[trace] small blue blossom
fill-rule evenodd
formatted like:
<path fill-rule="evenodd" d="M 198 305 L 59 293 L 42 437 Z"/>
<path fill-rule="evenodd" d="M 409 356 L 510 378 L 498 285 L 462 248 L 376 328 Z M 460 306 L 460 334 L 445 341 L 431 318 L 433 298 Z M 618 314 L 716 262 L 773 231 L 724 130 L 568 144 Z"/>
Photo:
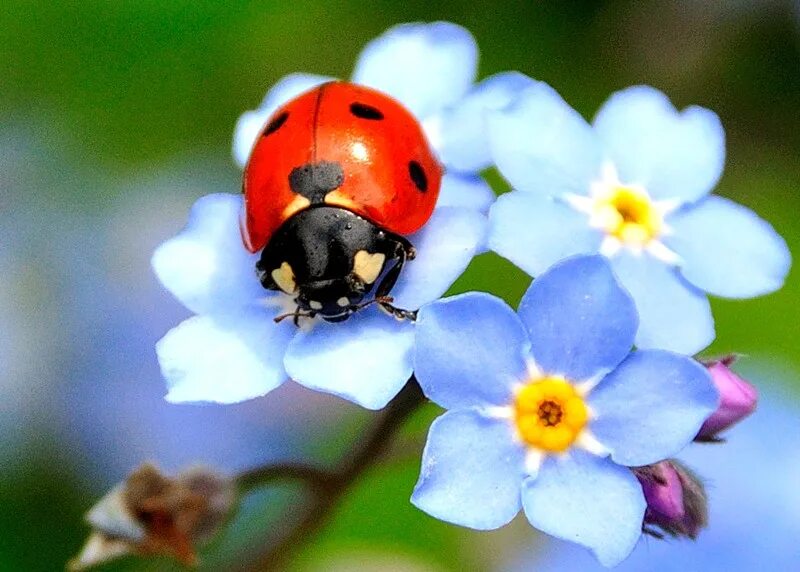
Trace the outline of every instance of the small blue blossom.
<path fill-rule="evenodd" d="M 743 299 L 780 289 L 790 265 L 789 251 L 780 236 L 753 212 L 722 197 L 709 195 L 722 173 L 725 153 L 724 132 L 717 114 L 696 105 L 678 112 L 663 93 L 646 86 L 628 88 L 611 96 L 590 125 L 550 87 L 541 83 L 529 87 L 507 108 L 492 113 L 488 121 L 491 150 L 497 166 L 515 189 L 492 206 L 489 246 L 534 277 L 556 262 L 570 255 L 600 252 L 609 258 L 616 274 L 635 299 L 641 322 L 635 343 L 640 347 L 660 347 L 691 355 L 707 346 L 714 338 L 714 324 L 706 294 Z"/>
<path fill-rule="evenodd" d="M 711 524 L 695 542 L 657 542 L 643 537 L 631 556 L 617 570 L 621 572 L 681 572 L 692 571 L 715 572 L 751 572 L 796 569 L 800 554 L 797 539 L 800 535 L 800 433 L 797 429 L 800 411 L 786 390 L 762 391 L 758 414 L 730 430 L 724 447 L 695 446 L 686 448 L 680 459 L 708 481 L 712 498 L 709 517 Z M 595 572 L 603 570 L 581 551 L 558 541 L 539 543 L 503 564 L 502 569 L 511 572 Z M 757 364 L 749 374 L 774 383 L 775 371 L 762 362 L 760 373 Z"/>
<path fill-rule="evenodd" d="M 540 276 L 527 291 L 516 314 L 502 301 L 488 294 L 470 293 L 431 303 L 419 310 L 414 371 L 427 397 L 448 410 L 432 424 L 423 456 L 421 474 L 411 502 L 436 518 L 476 529 L 494 529 L 509 523 L 522 508 L 531 524 L 546 533 L 589 547 L 603 565 L 615 565 L 629 554 L 640 536 L 646 503 L 638 481 L 627 467 L 651 464 L 677 453 L 694 438 L 703 422 L 715 408 L 719 397 L 705 368 L 688 357 L 661 350 L 631 350 L 638 323 L 633 301 L 617 282 L 607 262 L 600 255 L 567 259 Z"/>

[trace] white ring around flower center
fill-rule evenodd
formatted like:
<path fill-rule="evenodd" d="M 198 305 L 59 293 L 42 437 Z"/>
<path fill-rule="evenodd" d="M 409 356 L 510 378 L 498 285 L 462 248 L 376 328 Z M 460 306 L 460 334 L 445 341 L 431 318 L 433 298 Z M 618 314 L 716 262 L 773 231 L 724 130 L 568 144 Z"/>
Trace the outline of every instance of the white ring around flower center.
<path fill-rule="evenodd" d="M 636 254 L 641 254 L 644 250 L 666 263 L 673 265 L 678 264 L 680 258 L 662 242 L 661 238 L 670 234 L 671 230 L 665 221 L 665 217 L 681 205 L 678 201 L 657 201 L 652 198 L 645 187 L 639 184 L 622 182 L 613 164 L 608 162 L 603 165 L 599 178 L 591 183 L 588 196 L 572 194 L 566 195 L 566 202 L 574 209 L 587 215 L 589 225 L 603 232 L 605 236 L 600 249 L 601 254 L 611 258 L 624 248 Z"/>

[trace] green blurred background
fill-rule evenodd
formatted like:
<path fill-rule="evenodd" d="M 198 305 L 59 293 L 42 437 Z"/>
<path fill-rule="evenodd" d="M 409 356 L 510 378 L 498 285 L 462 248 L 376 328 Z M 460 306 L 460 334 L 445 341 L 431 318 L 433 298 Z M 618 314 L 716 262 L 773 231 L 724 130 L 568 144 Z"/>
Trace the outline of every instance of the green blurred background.
<path fill-rule="evenodd" d="M 800 252 L 800 9 L 789 0 L 551 2 L 333 1 L 84 0 L 80 2 L 5 1 L 0 11 L 0 354 L 3 393 L 0 489 L 0 570 L 58 570 L 78 550 L 86 533 L 81 513 L 138 462 L 152 458 L 173 469 L 191 459 L 183 445 L 194 417 L 212 416 L 191 452 L 209 442 L 208 461 L 233 470 L 272 456 L 336 457 L 368 416 L 335 400 L 294 389 L 279 394 L 277 402 L 204 410 L 164 405 L 152 343 L 186 313 L 155 284 L 147 264 L 153 247 L 181 227 L 192 201 L 207 192 L 237 192 L 240 174 L 230 157 L 231 130 L 242 111 L 256 107 L 269 87 L 287 72 L 302 71 L 347 77 L 363 44 L 397 22 L 445 20 L 463 24 L 474 34 L 481 49 L 480 77 L 513 68 L 551 84 L 589 118 L 612 91 L 643 82 L 664 90 L 679 107 L 697 103 L 719 112 L 728 134 L 728 167 L 717 191 L 756 210 L 784 236 L 793 252 Z M 498 554 L 539 541 L 524 525 L 486 535 L 466 532 L 430 519 L 406 502 L 417 476 L 419 446 L 433 408 L 420 414 L 392 462 L 367 476 L 293 566 L 300 570 L 484 570 L 501 566 Z M 800 284 L 795 270 L 780 293 L 747 302 L 713 301 L 718 337 L 708 354 L 735 351 L 769 361 L 771 374 L 756 381 L 763 386 L 778 382 L 792 400 L 798 397 Z M 251 498 L 231 528 L 202 554 L 206 570 L 236 569 L 287 522 L 281 511 L 297 501 L 298 491 L 287 490 Z M 525 275 L 494 255 L 483 255 L 454 288 L 492 290 L 515 304 L 528 284 Z M 129 559 L 107 570 L 174 570 L 177 564 Z M 131 383 L 148 390 L 127 395 Z M 292 422 L 310 415 L 315 424 Z"/>

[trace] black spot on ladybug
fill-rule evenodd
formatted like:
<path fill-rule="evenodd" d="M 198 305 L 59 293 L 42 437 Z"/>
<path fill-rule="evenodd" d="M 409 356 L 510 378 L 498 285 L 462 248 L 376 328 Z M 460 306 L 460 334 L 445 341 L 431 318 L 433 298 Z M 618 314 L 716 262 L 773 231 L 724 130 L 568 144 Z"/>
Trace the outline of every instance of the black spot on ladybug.
<path fill-rule="evenodd" d="M 293 192 L 308 198 L 312 204 L 324 202 L 325 195 L 341 186 L 344 180 L 344 173 L 340 163 L 323 161 L 318 163 L 311 163 L 293 169 L 289 176 L 289 183 Z"/>
<path fill-rule="evenodd" d="M 428 182 L 427 177 L 421 165 L 416 161 L 409 161 L 408 168 L 410 177 L 419 191 L 426 192 L 428 188 Z"/>
<path fill-rule="evenodd" d="M 265 137 L 273 133 L 282 127 L 288 118 L 289 113 L 285 111 L 281 113 L 270 122 L 263 133 Z"/>
<path fill-rule="evenodd" d="M 371 120 L 382 120 L 384 117 L 383 113 L 377 108 L 364 104 L 355 102 L 350 105 L 350 110 L 352 114 L 359 118 Z"/>

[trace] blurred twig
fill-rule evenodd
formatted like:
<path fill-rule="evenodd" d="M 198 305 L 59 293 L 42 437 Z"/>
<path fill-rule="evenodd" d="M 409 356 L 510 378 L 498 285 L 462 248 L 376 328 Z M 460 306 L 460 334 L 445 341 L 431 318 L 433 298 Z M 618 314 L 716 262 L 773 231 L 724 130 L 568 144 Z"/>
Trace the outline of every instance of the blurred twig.
<path fill-rule="evenodd" d="M 308 465 L 300 464 L 284 463 L 257 467 L 240 473 L 235 479 L 238 491 L 242 494 L 248 493 L 255 489 L 277 481 L 292 480 L 298 480 L 318 488 L 325 488 L 335 476 L 329 471 Z"/>
<path fill-rule="evenodd" d="M 355 444 L 350 453 L 332 469 L 321 469 L 305 465 L 292 464 L 268 465 L 249 470 L 239 475 L 237 479 L 241 492 L 245 493 L 275 481 L 286 480 L 299 480 L 310 485 L 311 498 L 299 520 L 281 537 L 265 545 L 264 550 L 254 556 L 243 568 L 248 570 L 269 571 L 284 569 L 287 562 L 299 548 L 324 526 L 338 502 L 356 480 L 385 454 L 392 439 L 408 417 L 425 402 L 425 397 L 413 375 L 404 388 L 385 408 L 361 441 Z"/>

